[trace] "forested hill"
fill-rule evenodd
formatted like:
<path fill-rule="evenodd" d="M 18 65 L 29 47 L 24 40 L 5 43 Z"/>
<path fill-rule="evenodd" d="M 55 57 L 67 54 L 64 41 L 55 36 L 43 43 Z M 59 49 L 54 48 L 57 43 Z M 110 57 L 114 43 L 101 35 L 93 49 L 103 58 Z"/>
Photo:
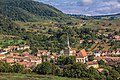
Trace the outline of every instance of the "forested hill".
<path fill-rule="evenodd" d="M 54 17 L 64 17 L 65 15 L 60 11 L 53 7 L 49 5 L 48 5 L 38 2 L 31 0 L 0 0 L 0 14 L 1 14 L 8 17 L 13 20 L 26 21 L 38 21 L 42 19 Z"/>
<path fill-rule="evenodd" d="M 20 31 L 21 29 L 17 26 L 19 25 L 17 25 L 13 22 L 7 18 L 1 15 L 0 16 L 0 35 L 4 35 L 2 34 L 7 35 L 15 35 L 20 34 L 18 33 L 22 31 Z"/>

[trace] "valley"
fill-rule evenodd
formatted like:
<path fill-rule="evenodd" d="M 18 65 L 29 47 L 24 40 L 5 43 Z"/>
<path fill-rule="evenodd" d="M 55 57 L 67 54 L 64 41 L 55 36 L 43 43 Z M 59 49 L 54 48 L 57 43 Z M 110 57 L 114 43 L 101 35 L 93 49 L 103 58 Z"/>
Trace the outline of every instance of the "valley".
<path fill-rule="evenodd" d="M 0 3 L 0 80 L 37 80 L 79 80 L 116 80 L 120 80 L 120 18 L 119 14 L 95 16 L 74 15 L 65 14 L 61 11 L 50 5 L 35 1 L 31 0 L 1 0 Z"/>

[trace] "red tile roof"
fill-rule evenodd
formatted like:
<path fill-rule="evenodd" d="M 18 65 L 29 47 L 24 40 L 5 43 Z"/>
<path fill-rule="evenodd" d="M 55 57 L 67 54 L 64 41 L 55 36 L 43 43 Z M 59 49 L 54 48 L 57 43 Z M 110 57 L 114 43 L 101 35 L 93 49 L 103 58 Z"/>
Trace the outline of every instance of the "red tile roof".
<path fill-rule="evenodd" d="M 44 52 L 48 52 L 48 50 L 38 50 L 38 52 L 43 53 Z"/>
<path fill-rule="evenodd" d="M 80 40 L 80 43 L 83 43 L 84 41 L 85 40 Z"/>
<path fill-rule="evenodd" d="M 79 58 L 80 57 L 86 57 L 87 55 L 86 51 L 84 50 L 86 49 L 82 49 L 82 51 L 81 49 L 79 53 L 77 53 L 77 57 Z"/>
<path fill-rule="evenodd" d="M 30 68 L 36 66 L 36 62 L 16 62 L 21 65 L 22 65 L 27 68 Z"/>
<path fill-rule="evenodd" d="M 86 57 L 87 55 L 86 51 L 84 50 L 86 49 L 82 49 L 81 51 L 80 49 L 81 56 Z"/>
<path fill-rule="evenodd" d="M 21 54 L 29 54 L 29 52 L 24 52 Z"/>

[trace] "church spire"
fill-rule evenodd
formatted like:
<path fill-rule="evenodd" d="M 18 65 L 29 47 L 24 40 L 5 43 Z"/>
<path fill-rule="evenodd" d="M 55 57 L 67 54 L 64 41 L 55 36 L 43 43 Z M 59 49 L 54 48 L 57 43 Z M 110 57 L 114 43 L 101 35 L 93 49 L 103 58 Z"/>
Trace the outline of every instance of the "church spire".
<path fill-rule="evenodd" d="M 68 33 L 67 34 L 67 39 L 68 49 L 71 49 L 70 44 Z"/>

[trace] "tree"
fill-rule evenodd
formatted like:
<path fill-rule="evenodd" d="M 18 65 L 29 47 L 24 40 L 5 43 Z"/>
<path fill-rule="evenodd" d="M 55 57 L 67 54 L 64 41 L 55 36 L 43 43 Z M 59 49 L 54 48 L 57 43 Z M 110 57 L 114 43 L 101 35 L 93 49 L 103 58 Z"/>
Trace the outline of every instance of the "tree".
<path fill-rule="evenodd" d="M 64 57 L 66 56 L 60 56 L 57 60 L 57 64 L 62 65 L 72 64 L 76 62 L 75 57 L 73 56 Z"/>
<path fill-rule="evenodd" d="M 120 64 L 116 65 L 115 64 L 114 69 L 119 72 L 120 75 Z"/>
<path fill-rule="evenodd" d="M 105 65 L 105 61 L 103 60 L 101 60 L 97 62 L 99 63 L 97 64 L 101 65 Z"/>
<path fill-rule="evenodd" d="M 115 80 L 120 80 L 120 74 L 116 71 L 111 69 L 110 71 L 109 69 L 109 76 L 113 77 L 111 78 Z"/>
<path fill-rule="evenodd" d="M 65 66 L 63 70 L 63 76 L 76 78 L 87 77 L 87 69 L 85 64 L 81 63 L 73 63 L 75 64 L 70 64 Z"/>
<path fill-rule="evenodd" d="M 57 64 L 60 65 L 62 65 L 64 60 L 65 56 L 60 56 L 57 60 Z"/>
<path fill-rule="evenodd" d="M 6 63 L 0 61 L 0 72 L 12 72 L 12 70 L 10 64 Z"/>
<path fill-rule="evenodd" d="M 70 57 L 65 57 L 63 63 L 65 65 L 70 64 L 74 64 L 76 61 L 74 56 L 68 56 Z"/>
<path fill-rule="evenodd" d="M 20 73 L 24 71 L 24 66 L 22 65 L 16 64 L 15 63 L 12 67 L 13 72 L 18 73 Z"/>
<path fill-rule="evenodd" d="M 93 61 L 94 59 L 94 55 L 89 55 L 88 58 L 89 61 Z"/>
<path fill-rule="evenodd" d="M 48 74 L 52 73 L 52 64 L 51 63 L 46 61 L 47 62 L 44 62 L 40 64 L 38 64 L 34 71 L 35 72 L 39 74 Z"/>
<path fill-rule="evenodd" d="M 56 76 L 61 75 L 61 71 L 59 67 L 57 65 L 53 64 L 52 67 L 52 74 L 54 75 L 58 75 Z"/>
<path fill-rule="evenodd" d="M 87 70 L 89 77 L 94 77 L 95 79 L 95 76 L 99 76 L 99 74 L 97 70 L 95 68 L 91 67 Z"/>
<path fill-rule="evenodd" d="M 102 72 L 102 74 L 106 76 L 106 77 L 109 76 L 109 71 L 106 69 L 105 68 Z"/>

